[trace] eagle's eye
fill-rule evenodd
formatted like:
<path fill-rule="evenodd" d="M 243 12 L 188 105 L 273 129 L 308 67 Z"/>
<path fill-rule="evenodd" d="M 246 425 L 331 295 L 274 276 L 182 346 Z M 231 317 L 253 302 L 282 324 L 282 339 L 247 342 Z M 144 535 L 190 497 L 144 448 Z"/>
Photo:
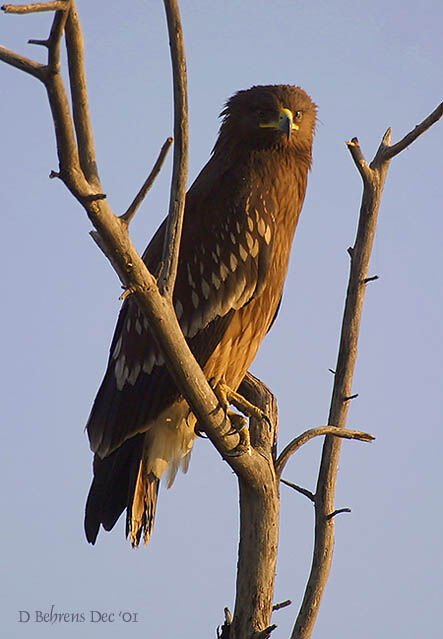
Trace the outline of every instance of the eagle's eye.
<path fill-rule="evenodd" d="M 294 120 L 296 121 L 300 121 L 302 117 L 303 113 L 303 112 L 299 110 L 294 113 Z"/>

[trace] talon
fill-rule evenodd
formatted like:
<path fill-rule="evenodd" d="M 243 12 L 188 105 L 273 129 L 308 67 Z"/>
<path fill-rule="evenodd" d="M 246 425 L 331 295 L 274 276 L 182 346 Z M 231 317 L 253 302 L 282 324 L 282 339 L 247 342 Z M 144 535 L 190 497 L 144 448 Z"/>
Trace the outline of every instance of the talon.
<path fill-rule="evenodd" d="M 197 437 L 205 439 L 208 439 L 207 435 L 205 434 L 203 430 L 201 430 L 198 426 L 198 422 L 197 422 L 194 428 L 194 432 Z"/>
<path fill-rule="evenodd" d="M 246 454 L 251 455 L 251 448 L 250 441 L 249 430 L 245 425 L 241 430 L 236 432 L 240 436 L 240 440 L 236 447 L 229 452 L 226 456 L 233 457 L 237 457 Z"/>
<path fill-rule="evenodd" d="M 248 430 L 247 425 L 247 419 L 241 415 L 230 410 L 229 409 L 227 416 L 229 418 L 231 425 L 231 429 L 224 434 L 225 437 L 234 435 L 235 434 L 240 434 L 243 429 Z"/>

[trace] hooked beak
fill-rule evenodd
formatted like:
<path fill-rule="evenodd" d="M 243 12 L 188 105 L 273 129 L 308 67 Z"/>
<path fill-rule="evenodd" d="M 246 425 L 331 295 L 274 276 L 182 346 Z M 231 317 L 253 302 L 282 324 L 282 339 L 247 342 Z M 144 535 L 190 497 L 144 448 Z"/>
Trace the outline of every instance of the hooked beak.
<path fill-rule="evenodd" d="M 260 128 L 270 128 L 277 129 L 283 132 L 289 141 L 293 130 L 299 130 L 299 126 L 293 122 L 293 114 L 291 110 L 287 108 L 282 108 L 279 112 L 277 120 L 272 121 L 268 123 L 260 123 Z"/>

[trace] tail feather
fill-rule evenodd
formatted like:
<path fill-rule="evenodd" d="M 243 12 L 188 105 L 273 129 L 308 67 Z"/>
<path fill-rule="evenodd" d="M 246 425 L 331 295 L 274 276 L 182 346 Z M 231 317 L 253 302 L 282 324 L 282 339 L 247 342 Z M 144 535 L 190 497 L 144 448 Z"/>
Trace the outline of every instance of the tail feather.
<path fill-rule="evenodd" d="M 129 538 L 133 547 L 137 547 L 142 537 L 146 545 L 153 531 L 160 479 L 166 471 L 168 489 L 171 485 L 180 466 L 186 472 L 189 464 L 190 454 L 195 436 L 194 430 L 195 418 L 189 411 L 187 403 L 182 400 L 172 406 L 157 418 L 146 431 L 126 440 L 113 452 L 102 458 L 96 453 L 94 460 L 94 477 L 87 500 L 85 516 L 85 530 L 88 541 L 94 545 L 101 525 L 107 530 L 111 530 L 124 510 L 126 509 L 126 534 Z"/>
<path fill-rule="evenodd" d="M 160 480 L 152 473 L 146 474 L 143 459 L 140 464 L 131 502 L 127 509 L 126 528 L 126 535 L 129 536 L 132 547 L 138 547 L 142 534 L 145 546 L 148 542 L 153 531 Z"/>
<path fill-rule="evenodd" d="M 94 477 L 87 500 L 85 511 L 85 520 L 84 525 L 87 540 L 94 545 L 101 525 L 107 530 L 111 530 L 123 512 L 132 501 L 132 497 L 143 450 L 144 435 L 138 435 L 125 442 L 122 446 L 109 456 L 102 459 L 96 454 L 93 467 Z"/>

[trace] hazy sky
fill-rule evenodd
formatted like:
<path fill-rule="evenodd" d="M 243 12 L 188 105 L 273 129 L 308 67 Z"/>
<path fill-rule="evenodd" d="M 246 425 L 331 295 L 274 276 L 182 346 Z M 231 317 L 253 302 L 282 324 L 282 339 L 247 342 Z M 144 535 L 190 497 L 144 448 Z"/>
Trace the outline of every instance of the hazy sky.
<path fill-rule="evenodd" d="M 214 637 L 226 605 L 232 608 L 237 547 L 238 503 L 235 477 L 208 441 L 197 441 L 188 475 L 180 475 L 171 491 L 161 490 L 155 533 L 148 549 L 132 550 L 124 538 L 123 520 L 110 534 L 101 532 L 95 548 L 86 543 L 83 533 L 83 508 L 90 482 L 92 457 L 83 428 L 106 364 L 108 348 L 120 304 L 120 282 L 89 237 L 90 222 L 63 185 L 47 176 L 57 165 L 52 126 L 44 88 L 31 77 L 0 64 L 2 268 L 2 456 L 0 466 L 3 502 L 1 622 L 5 637 L 122 637 Z M 344 142 L 357 135 L 369 160 L 389 125 L 396 141 L 441 102 L 442 4 L 436 1 L 282 1 L 210 2 L 183 0 L 181 4 L 188 58 L 190 114 L 190 182 L 207 160 L 218 130 L 218 114 L 231 93 L 255 84 L 286 83 L 301 85 L 319 106 L 319 122 L 307 197 L 297 234 L 281 313 L 252 368 L 278 395 L 281 416 L 280 449 L 296 434 L 327 419 L 340 324 L 349 266 L 346 248 L 353 244 L 362 184 Z M 343 443 L 336 507 L 351 507 L 353 513 L 337 517 L 334 563 L 314 638 L 442 637 L 442 528 L 441 495 L 443 314 L 442 129 L 441 122 L 393 161 L 386 183 L 371 270 L 381 278 L 368 287 L 354 388 L 359 397 L 353 402 L 347 425 L 374 433 L 375 444 Z M 116 213 L 123 212 L 146 176 L 165 138 L 172 132 L 170 63 L 163 7 L 161 1 L 78 0 L 85 34 L 92 115 L 103 187 Z M 275 639 L 288 637 L 310 567 L 313 530 L 312 504 L 282 485 L 281 541 L 275 600 L 293 599 L 294 605 L 274 614 Z M 50 15 L 0 16 L 1 44 L 43 61 L 43 50 L 26 45 L 27 39 L 47 37 Z M 134 222 L 132 233 L 137 246 L 142 251 L 167 210 L 169 163 Z M 287 466 L 285 478 L 314 489 L 322 441 L 307 444 Z M 55 612 L 83 613 L 87 621 L 54 625 L 35 621 L 36 611 L 49 612 L 53 604 Z M 90 610 L 116 614 L 115 622 L 90 623 Z M 137 622 L 124 622 L 119 612 L 137 613 Z M 19 610 L 30 611 L 31 622 L 19 623 Z"/>

